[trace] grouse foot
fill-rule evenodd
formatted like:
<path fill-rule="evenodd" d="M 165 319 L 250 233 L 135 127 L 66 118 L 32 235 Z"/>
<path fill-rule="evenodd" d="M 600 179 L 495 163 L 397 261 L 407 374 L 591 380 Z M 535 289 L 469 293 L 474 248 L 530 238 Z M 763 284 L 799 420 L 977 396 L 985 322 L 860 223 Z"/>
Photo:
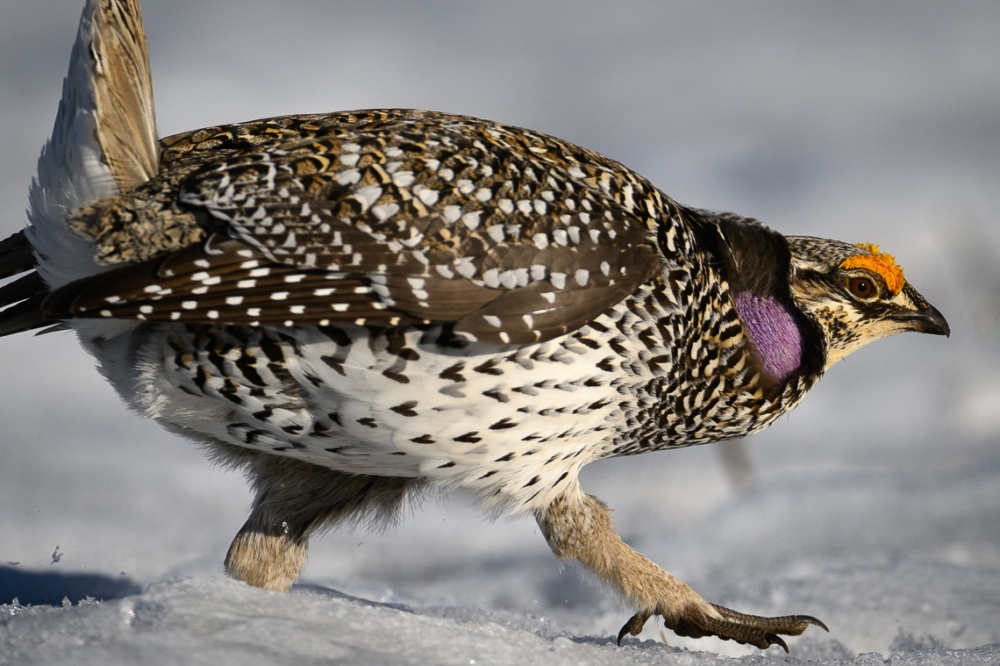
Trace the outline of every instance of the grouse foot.
<path fill-rule="evenodd" d="M 762 617 L 741 613 L 712 603 L 713 608 L 721 615 L 722 619 L 707 616 L 695 605 L 686 606 L 672 626 L 668 617 L 664 616 L 668 627 L 678 635 L 694 638 L 713 636 L 726 640 L 730 640 L 764 649 L 776 644 L 788 652 L 787 644 L 778 634 L 801 635 L 810 624 L 818 626 L 829 632 L 825 624 L 816 618 L 805 615 L 795 615 L 776 617 Z M 626 635 L 638 635 L 646 622 L 652 614 L 644 610 L 632 616 L 619 632 L 617 640 L 619 646 Z"/>

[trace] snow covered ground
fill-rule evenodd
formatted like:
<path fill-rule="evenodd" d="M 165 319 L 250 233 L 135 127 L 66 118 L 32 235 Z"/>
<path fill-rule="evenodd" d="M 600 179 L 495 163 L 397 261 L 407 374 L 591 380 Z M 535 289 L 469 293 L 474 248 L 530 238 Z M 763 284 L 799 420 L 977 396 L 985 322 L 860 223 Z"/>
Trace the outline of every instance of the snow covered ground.
<path fill-rule="evenodd" d="M 916 287 L 950 319 L 952 339 L 909 334 L 874 344 L 834 369 L 795 413 L 747 442 L 757 483 L 738 491 L 727 480 L 716 446 L 602 462 L 584 471 L 584 487 L 615 507 L 620 531 L 628 542 L 717 603 L 753 613 L 811 613 L 829 624 L 790 641 L 791 656 L 710 640 L 681 640 L 651 620 L 642 636 L 619 649 L 610 643 L 629 613 L 570 567 L 560 569 L 531 521 L 489 523 L 460 494 L 429 500 L 388 534 L 336 533 L 314 540 L 304 579 L 287 595 L 250 588 L 221 576 L 221 561 L 251 499 L 240 476 L 211 466 L 195 447 L 126 412 L 69 334 L 0 339 L 0 604 L 0 664 L 216 663 L 673 664 L 759 663 L 956 664 L 1000 663 L 1000 26 L 1000 6 L 993 2 L 874 4 L 864 1 L 832 3 L 496 2 L 347 3 L 183 0 L 147 3 L 145 9 L 161 134 L 270 115 L 382 106 L 412 106 L 471 114 L 542 130 L 608 154 L 641 172 L 681 202 L 753 215 L 784 232 L 875 242 L 895 254 Z M 82 2 L 37 0 L 0 6 L 1 234 L 19 229 L 38 150 L 49 133 Z"/>

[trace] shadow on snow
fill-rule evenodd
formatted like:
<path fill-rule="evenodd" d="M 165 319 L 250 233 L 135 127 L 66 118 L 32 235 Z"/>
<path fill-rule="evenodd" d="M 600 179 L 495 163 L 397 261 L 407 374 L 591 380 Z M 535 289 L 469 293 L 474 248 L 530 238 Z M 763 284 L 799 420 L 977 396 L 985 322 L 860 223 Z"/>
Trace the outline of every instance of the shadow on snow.
<path fill-rule="evenodd" d="M 21 605 L 61 605 L 63 599 L 67 598 L 74 603 L 89 597 L 99 600 L 115 599 L 139 593 L 142 587 L 125 576 L 117 577 L 95 574 L 73 573 L 37 572 L 24 571 L 6 566 L 0 566 L 0 603 L 9 603 L 16 597 Z"/>

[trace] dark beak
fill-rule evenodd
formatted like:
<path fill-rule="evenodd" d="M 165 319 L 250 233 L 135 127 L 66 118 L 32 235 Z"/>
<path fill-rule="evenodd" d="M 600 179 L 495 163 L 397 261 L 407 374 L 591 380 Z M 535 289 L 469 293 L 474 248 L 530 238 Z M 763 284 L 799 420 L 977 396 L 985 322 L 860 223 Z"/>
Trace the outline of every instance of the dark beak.
<path fill-rule="evenodd" d="M 942 335 L 950 337 L 950 327 L 942 314 L 934 307 L 927 303 L 927 310 L 922 312 L 917 312 L 898 315 L 892 317 L 893 320 L 904 323 L 912 330 L 917 332 Z"/>

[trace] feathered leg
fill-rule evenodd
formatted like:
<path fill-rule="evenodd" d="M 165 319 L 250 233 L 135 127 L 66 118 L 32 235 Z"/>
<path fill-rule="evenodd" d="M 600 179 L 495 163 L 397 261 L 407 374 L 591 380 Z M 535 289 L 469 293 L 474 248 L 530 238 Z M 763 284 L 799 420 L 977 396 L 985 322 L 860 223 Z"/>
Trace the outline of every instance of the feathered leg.
<path fill-rule="evenodd" d="M 618 634 L 619 644 L 626 634 L 639 635 L 648 617 L 655 615 L 663 616 L 666 626 L 679 635 L 697 638 L 712 635 L 763 648 L 776 644 L 788 649 L 778 634 L 799 635 L 811 624 L 827 628 L 815 618 L 799 615 L 774 618 L 766 618 L 743 614 L 709 603 L 688 586 L 622 542 L 616 532 L 607 506 L 595 497 L 584 494 L 577 484 L 542 510 L 536 513 L 536 519 L 553 552 L 559 559 L 576 559 L 622 596 L 637 611 Z"/>
<path fill-rule="evenodd" d="M 263 454 L 253 454 L 247 466 L 256 494 L 251 515 L 233 541 L 225 561 L 226 572 L 231 576 L 258 587 L 287 591 L 297 579 L 305 563 L 309 536 L 316 531 L 345 523 L 390 521 L 417 482 L 411 479 L 346 474 L 292 459 Z"/>

